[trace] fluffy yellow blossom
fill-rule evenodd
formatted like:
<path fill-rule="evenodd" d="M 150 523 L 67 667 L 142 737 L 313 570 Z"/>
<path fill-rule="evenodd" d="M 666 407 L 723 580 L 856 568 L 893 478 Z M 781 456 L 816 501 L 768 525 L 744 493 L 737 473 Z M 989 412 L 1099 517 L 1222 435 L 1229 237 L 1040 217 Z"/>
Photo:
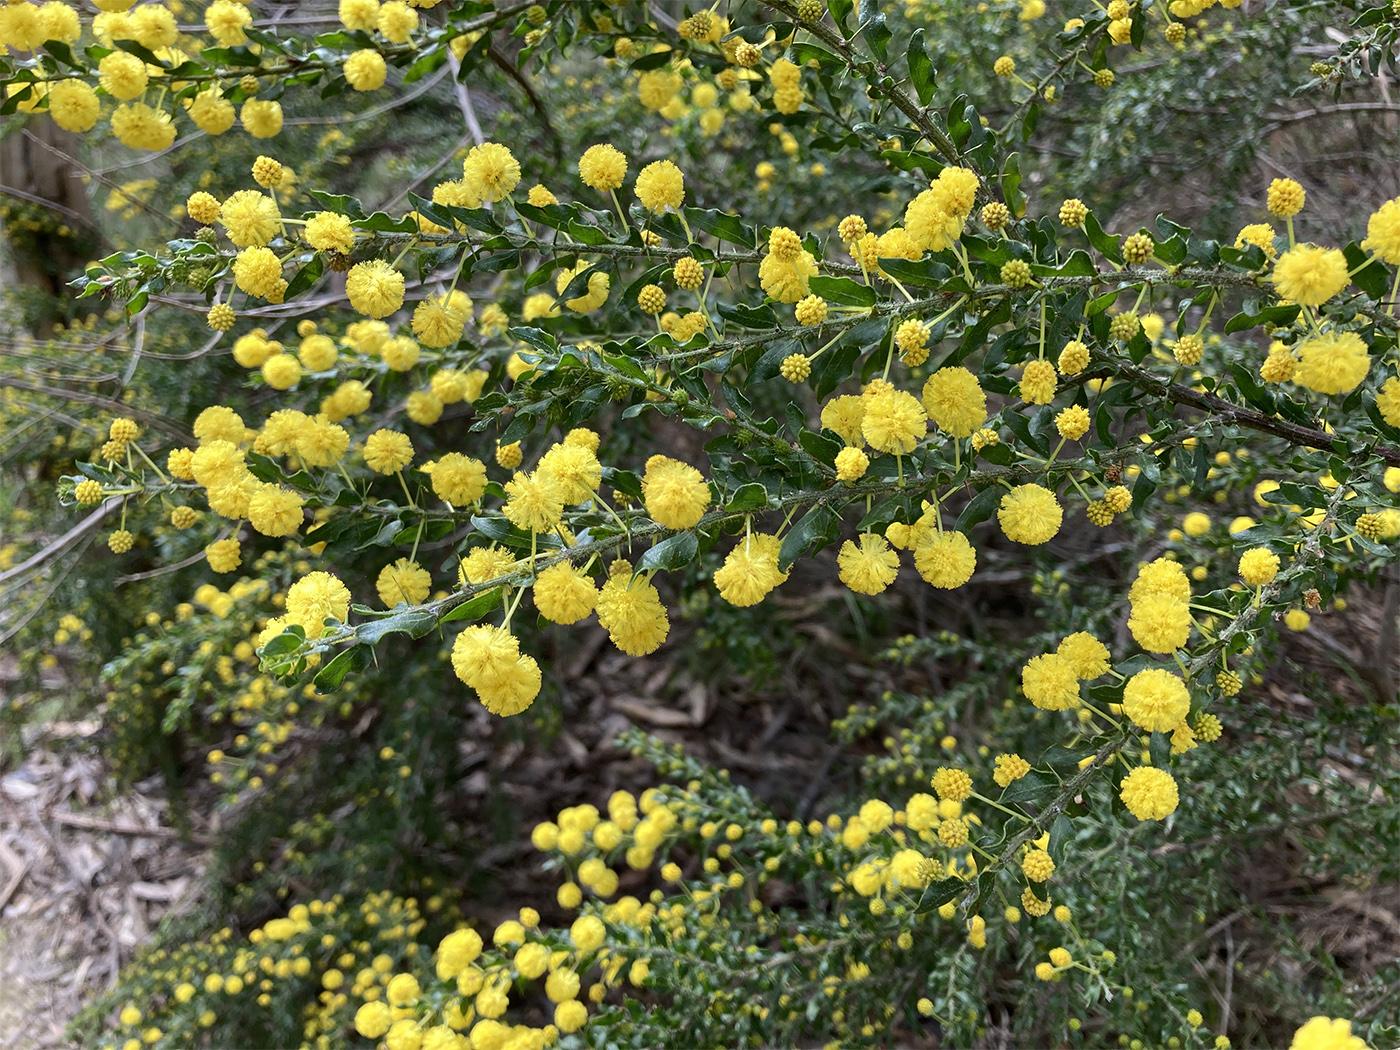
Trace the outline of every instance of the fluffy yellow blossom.
<path fill-rule="evenodd" d="M 1002 496 L 998 511 L 998 520 L 1006 536 L 1019 544 L 1038 545 L 1047 542 L 1059 532 L 1063 517 L 1063 511 L 1054 493 L 1037 484 L 1032 483 L 1017 486 Z"/>
<path fill-rule="evenodd" d="M 904 391 L 888 388 L 866 398 L 861 426 L 862 436 L 871 447 L 880 452 L 908 454 L 927 433 L 928 415 L 918 399 Z"/>
<path fill-rule="evenodd" d="M 669 618 L 654 586 L 642 577 L 632 577 L 628 569 L 610 576 L 599 593 L 596 605 L 599 624 L 603 626 L 618 649 L 632 656 L 643 656 L 655 651 L 665 640 L 669 632 Z"/>
<path fill-rule="evenodd" d="M 685 194 L 683 173 L 671 160 L 659 160 L 648 164 L 639 173 L 633 187 L 638 199 L 649 212 L 656 213 L 679 209 L 683 203 Z"/>
<path fill-rule="evenodd" d="M 1120 797 L 1128 809 L 1139 821 L 1160 820 L 1174 812 L 1178 804 L 1178 786 L 1171 774 L 1153 767 L 1142 766 L 1131 771 L 1120 781 Z"/>
<path fill-rule="evenodd" d="M 884 537 L 873 533 L 863 533 L 855 541 L 847 540 L 842 544 L 837 557 L 839 577 L 844 584 L 857 593 L 872 595 L 882 593 L 898 575 L 898 554 L 892 550 Z"/>
<path fill-rule="evenodd" d="M 1358 334 L 1349 331 L 1328 333 L 1305 340 L 1296 347 L 1298 362 L 1292 379 L 1300 385 L 1319 393 L 1333 395 L 1349 393 L 1364 381 L 1369 371 L 1371 362 L 1368 347 Z"/>
<path fill-rule="evenodd" d="M 976 377 L 967 369 L 961 366 L 949 366 L 937 370 L 926 381 L 922 390 L 922 404 L 935 426 L 956 438 L 969 437 L 987 418 L 986 397 Z"/>
<path fill-rule="evenodd" d="M 403 275 L 384 260 L 375 259 L 359 263 L 352 267 L 346 277 L 346 290 L 351 306 L 362 315 L 376 319 L 385 317 L 397 311 L 403 305 L 405 284 Z"/>
<path fill-rule="evenodd" d="M 302 626 L 307 638 L 320 638 L 326 631 L 326 620 L 343 622 L 348 618 L 350 597 L 349 591 L 337 577 L 321 570 L 304 576 L 291 586 L 286 595 L 285 610 L 288 623 Z"/>
<path fill-rule="evenodd" d="M 664 527 L 671 529 L 688 529 L 699 522 L 710 502 L 709 486 L 699 471 L 689 465 L 662 455 L 653 455 L 647 462 L 642 484 L 643 496 L 649 517 Z"/>
<path fill-rule="evenodd" d="M 333 212 L 323 211 L 315 214 L 308 220 L 304 229 L 304 236 L 308 244 L 319 251 L 331 251 L 347 254 L 353 250 L 355 237 L 349 217 Z"/>
<path fill-rule="evenodd" d="M 275 201 L 265 193 L 249 190 L 241 190 L 230 195 L 221 205 L 219 219 L 230 240 L 236 247 L 264 246 L 280 232 L 281 218 Z"/>
<path fill-rule="evenodd" d="M 402 469 L 410 463 L 414 454 L 414 449 L 407 435 L 390 429 L 380 429 L 370 434 L 366 439 L 364 449 L 364 458 L 366 463 L 372 470 L 382 474 L 391 474 Z"/>
<path fill-rule="evenodd" d="M 554 623 L 566 625 L 581 621 L 593 612 L 599 592 L 592 579 L 568 562 L 560 562 L 541 571 L 532 588 L 533 600 L 542 617 Z"/>
<path fill-rule="evenodd" d="M 1368 1050 L 1366 1042 L 1359 1036 L 1352 1034 L 1350 1021 L 1342 1018 L 1334 1019 L 1315 1015 L 1296 1031 L 1289 1046 L 1289 1050 Z"/>
<path fill-rule="evenodd" d="M 381 569 L 376 581 L 376 589 L 382 604 L 391 608 L 400 603 L 412 605 L 423 602 L 431 591 L 431 576 L 419 563 L 406 558 L 400 558 Z"/>
<path fill-rule="evenodd" d="M 628 163 L 625 154 L 610 144 L 596 144 L 587 148 L 578 160 L 578 170 L 581 180 L 592 189 L 600 191 L 614 191 L 622 186 L 625 179 Z"/>
<path fill-rule="evenodd" d="M 743 537 L 728 554 L 723 563 L 713 574 L 713 580 L 722 598 L 735 606 L 746 607 L 758 604 L 774 589 L 787 580 L 788 574 L 779 569 L 780 540 L 775 535 L 754 533 Z"/>
<path fill-rule="evenodd" d="M 473 147 L 463 161 L 463 180 L 475 197 L 485 203 L 492 203 L 502 200 L 514 190 L 521 178 L 520 164 L 507 146 L 491 142 L 486 142 Z"/>
<path fill-rule="evenodd" d="M 1349 283 L 1348 266 L 1343 252 L 1334 248 L 1325 248 L 1310 244 L 1298 244 L 1279 257 L 1275 263 L 1271 279 L 1280 296 L 1287 301 L 1315 308 L 1338 294 Z"/>
<path fill-rule="evenodd" d="M 1184 682 L 1176 675 L 1163 669 L 1151 668 L 1136 672 L 1124 687 L 1123 702 L 1124 711 L 1135 724 L 1144 729 L 1155 732 L 1168 732 L 1183 721 L 1189 708 L 1190 698 Z"/>
<path fill-rule="evenodd" d="M 975 571 L 977 558 L 975 549 L 964 533 L 957 531 L 934 531 L 916 543 L 913 552 L 915 566 L 921 577 L 932 586 L 942 589 L 955 589 L 966 584 Z"/>
<path fill-rule="evenodd" d="M 1238 572 L 1243 582 L 1252 587 L 1260 587 L 1272 581 L 1280 569 L 1280 560 L 1277 554 L 1267 548 L 1255 547 L 1247 550 L 1239 557 Z"/>
<path fill-rule="evenodd" d="M 537 471 L 533 473 L 517 472 L 505 485 L 506 501 L 501 511 L 511 523 L 527 532 L 544 533 L 551 531 L 561 522 L 564 504 L 564 489 L 548 472 Z"/>
<path fill-rule="evenodd" d="M 1023 693 L 1036 707 L 1051 711 L 1063 710 L 1080 706 L 1080 680 L 1074 662 L 1057 652 L 1035 656 L 1023 666 L 1021 677 Z"/>

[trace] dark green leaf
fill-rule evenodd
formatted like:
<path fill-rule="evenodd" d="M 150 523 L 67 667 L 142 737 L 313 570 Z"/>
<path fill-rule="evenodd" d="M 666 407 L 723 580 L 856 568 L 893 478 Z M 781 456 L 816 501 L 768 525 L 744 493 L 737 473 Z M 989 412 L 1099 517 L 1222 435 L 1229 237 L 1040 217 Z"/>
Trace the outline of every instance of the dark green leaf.
<path fill-rule="evenodd" d="M 688 530 L 671 536 L 652 546 L 638 562 L 638 571 L 669 570 L 680 568 L 694 560 L 698 550 L 698 538 L 693 531 Z"/>
<path fill-rule="evenodd" d="M 935 69 L 924 45 L 924 30 L 920 27 L 911 36 L 907 54 L 907 59 L 911 82 L 921 105 L 928 105 L 933 96 L 935 87 Z"/>
<path fill-rule="evenodd" d="M 876 294 L 874 288 L 845 277 L 813 276 L 809 281 L 809 290 L 830 303 L 843 306 L 870 307 L 876 303 Z"/>

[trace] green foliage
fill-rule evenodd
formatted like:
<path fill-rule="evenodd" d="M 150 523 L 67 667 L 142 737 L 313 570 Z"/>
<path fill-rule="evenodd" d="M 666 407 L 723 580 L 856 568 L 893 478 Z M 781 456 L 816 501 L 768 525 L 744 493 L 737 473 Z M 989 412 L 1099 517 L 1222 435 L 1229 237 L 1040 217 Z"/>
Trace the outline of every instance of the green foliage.
<path fill-rule="evenodd" d="M 52 80 L 99 84 L 102 59 L 134 54 L 160 84 L 141 97 L 187 133 L 197 98 L 278 108 L 275 140 L 211 132 L 131 160 L 100 131 L 84 140 L 87 163 L 109 172 L 160 164 L 125 184 L 96 173 L 105 237 L 58 312 L 107 308 L 41 339 L 24 332 L 0 381 L 18 479 L 3 481 L 4 638 L 19 641 L 22 692 L 3 711 L 16 727 L 51 711 L 53 692 L 100 689 L 104 752 L 122 779 L 162 774 L 176 799 L 220 814 L 202 911 L 174 921 L 73 1026 L 83 1045 L 341 1045 L 384 1037 L 390 1050 L 480 1047 L 938 1043 L 942 1045 L 1284 1045 L 1310 1016 L 1345 1017 L 1371 1046 L 1397 1041 L 1394 951 L 1353 958 L 1318 934 L 1324 902 L 1393 885 L 1395 841 L 1394 674 L 1386 650 L 1330 679 L 1304 661 L 1308 624 L 1393 584 L 1400 452 L 1394 391 L 1396 255 L 1380 212 L 1307 179 L 1308 209 L 1237 239 L 1240 220 L 1265 218 L 1257 166 L 1265 133 L 1319 119 L 1288 99 L 1358 101 L 1393 48 L 1394 14 L 1336 4 L 1200 11 L 1188 0 L 1092 8 L 1060 29 L 1039 5 L 742 2 L 659 14 L 641 3 L 458 3 L 421 8 L 411 36 L 392 28 L 408 7 L 339 11 L 346 24 L 178 34 L 178 52 L 140 26 L 33 45 L 5 39 L 6 112 L 68 122 Z M 591 717 L 570 678 L 594 611 L 617 650 L 644 656 L 722 704 L 720 733 L 778 751 L 783 729 L 750 725 L 754 710 L 798 693 L 802 741 L 824 756 L 789 778 L 727 746 L 685 748 L 607 723 L 590 745 L 658 777 L 610 794 L 551 765 L 521 802 L 541 755 L 574 756 Z M 1311 302 L 1288 301 L 1278 256 L 1309 238 L 1338 245 L 1339 287 Z M 1105 668 L 1069 676 L 1073 701 L 1049 704 L 1026 671 L 1084 631 L 1105 643 Z M 1145 725 L 1124 684 L 1147 669 L 1178 676 L 1190 702 L 1171 727 Z M 284 171 L 252 194 L 269 227 L 227 208 L 209 229 L 190 194 L 245 192 L 266 152 Z M 601 189 L 575 160 L 602 141 L 627 155 L 627 180 Z M 1170 776 L 1171 805 L 1150 816 L 1122 785 L 1139 768 Z M 378 53 L 391 71 L 384 89 L 355 91 L 344 70 L 354 52 Z M 1144 623 L 1146 563 L 1172 575 L 1167 625 Z M 668 202 L 632 181 L 653 161 L 673 161 L 685 199 Z M 1244 587 L 1238 557 L 1252 547 L 1281 557 L 1278 576 Z M 1349 22 L 1351 35 L 1306 76 L 1291 57 Z M 408 461 L 383 467 L 370 439 L 388 429 L 412 442 Z M 557 569 L 589 596 L 572 619 L 547 590 Z M 349 223 L 350 245 L 318 246 L 311 224 L 326 212 Z M 1327 348 L 1338 337 L 1361 341 L 1364 367 Z M 965 573 L 944 543 L 954 531 L 976 557 Z M 450 496 L 452 455 L 478 486 Z M 711 717 L 661 704 L 656 725 Z M 1089 202 L 1083 222 L 1057 221 L 1069 196 Z M 43 313 L 14 305 L 5 326 L 18 331 Z M 952 768 L 970 775 L 975 795 L 947 788 Z M 117 106 L 105 85 L 91 97 L 105 119 Z M 1052 501 L 1017 516 L 1033 485 Z"/>

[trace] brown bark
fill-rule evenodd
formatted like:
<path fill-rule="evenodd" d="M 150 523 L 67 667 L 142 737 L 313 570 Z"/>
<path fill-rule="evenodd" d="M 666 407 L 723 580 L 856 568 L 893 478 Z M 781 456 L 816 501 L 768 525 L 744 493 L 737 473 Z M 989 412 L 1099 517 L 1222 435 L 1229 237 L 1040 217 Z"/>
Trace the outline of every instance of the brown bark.
<path fill-rule="evenodd" d="M 0 140 L 0 193 L 8 198 L 7 203 L 16 210 L 45 209 L 51 222 L 39 230 L 19 229 L 18 225 L 5 231 L 12 270 L 7 276 L 18 286 L 59 299 L 64 295 L 66 283 L 87 257 L 86 250 L 96 229 L 87 190 L 78 166 L 66 159 L 77 154 L 77 138 L 46 119 L 30 120 L 23 130 L 16 128 Z M 43 311 L 40 334 L 47 330 L 56 312 L 51 308 Z"/>

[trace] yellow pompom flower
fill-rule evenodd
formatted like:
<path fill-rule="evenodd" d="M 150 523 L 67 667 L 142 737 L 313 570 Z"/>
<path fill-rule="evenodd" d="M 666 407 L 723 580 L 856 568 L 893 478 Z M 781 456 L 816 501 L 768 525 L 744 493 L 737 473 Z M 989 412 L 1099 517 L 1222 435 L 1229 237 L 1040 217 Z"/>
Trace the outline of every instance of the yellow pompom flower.
<path fill-rule="evenodd" d="M 1130 602 L 1136 602 L 1148 595 L 1155 594 L 1168 596 L 1184 604 L 1190 601 L 1191 594 L 1189 580 L 1180 564 L 1168 558 L 1159 558 L 1140 567 L 1129 594 Z"/>
<path fill-rule="evenodd" d="M 1022 400 L 1029 404 L 1043 405 L 1048 404 L 1054 399 L 1056 388 L 1056 374 L 1054 366 L 1046 360 L 1032 360 L 1026 364 L 1019 385 L 1019 393 Z"/>
<path fill-rule="evenodd" d="M 473 547 L 459 565 L 459 579 L 464 586 L 482 584 L 511 574 L 515 568 L 516 559 L 510 550 L 493 545 Z"/>
<path fill-rule="evenodd" d="M 1385 422 L 1392 427 L 1400 427 L 1400 378 L 1392 376 L 1383 383 L 1376 399 L 1377 408 Z M 1388 472 L 1393 470 L 1397 468 L 1388 468 Z"/>
<path fill-rule="evenodd" d="M 1209 532 L 1211 525 L 1211 518 L 1200 511 L 1188 513 L 1182 520 L 1182 530 L 1188 536 L 1198 538 Z"/>
<path fill-rule="evenodd" d="M 281 218 L 275 202 L 267 194 L 251 190 L 241 190 L 230 195 L 221 206 L 219 220 L 230 240 L 236 247 L 261 246 L 266 245 L 280 232 Z"/>
<path fill-rule="evenodd" d="M 977 558 L 975 549 L 965 534 L 959 531 L 934 531 L 917 543 L 913 551 L 915 568 L 923 579 L 934 587 L 942 589 L 955 589 L 966 584 L 975 571 Z"/>
<path fill-rule="evenodd" d="M 371 49 L 363 49 L 353 53 L 347 57 L 343 65 L 343 70 L 346 80 L 355 91 L 365 92 L 375 90 L 383 86 L 387 76 L 387 65 L 382 55 Z"/>
<path fill-rule="evenodd" d="M 315 214 L 307 222 L 304 228 L 304 238 L 309 245 L 319 251 L 331 251 L 347 254 L 353 250 L 355 237 L 350 218 L 333 212 L 323 211 Z"/>
<path fill-rule="evenodd" d="M 1294 382 L 1319 393 L 1332 395 L 1349 393 L 1364 381 L 1369 371 L 1371 361 L 1367 345 L 1357 333 L 1349 332 L 1331 332 L 1305 340 L 1297 348 L 1298 363 L 1293 375 Z"/>
<path fill-rule="evenodd" d="M 217 573 L 229 573 L 235 571 L 241 563 L 241 548 L 238 539 L 229 538 L 213 542 L 206 546 L 205 555 L 211 570 Z"/>
<path fill-rule="evenodd" d="M 1290 218 L 1302 210 L 1306 197 L 1303 187 L 1297 181 L 1287 178 L 1275 178 L 1268 187 L 1266 197 L 1266 206 L 1271 215 L 1281 218 Z"/>
<path fill-rule="evenodd" d="M 401 0 L 388 0 L 380 6 L 376 19 L 376 27 L 387 40 L 394 43 L 406 43 L 419 24 L 419 16 L 409 5 Z"/>
<path fill-rule="evenodd" d="M 236 117 L 232 104 L 224 98 L 217 87 L 210 87 L 200 92 L 186 103 L 186 112 L 199 129 L 210 136 L 222 135 L 232 127 Z"/>
<path fill-rule="evenodd" d="M 1151 668 L 1140 671 L 1132 676 L 1124 687 L 1123 700 L 1124 711 L 1137 726 L 1152 732 L 1168 732 L 1181 723 L 1189 710 L 1190 699 L 1185 683 L 1176 675 L 1160 668 Z"/>
<path fill-rule="evenodd" d="M 479 701 L 492 713 L 504 717 L 512 716 L 528 708 L 538 694 L 542 679 L 537 663 L 532 657 L 520 653 L 517 639 L 502 627 L 476 625 L 468 628 L 459 635 L 453 645 L 451 660 L 454 672 L 461 681 L 477 692 Z"/>
<path fill-rule="evenodd" d="M 453 980 L 475 962 L 482 952 L 483 944 L 481 936 L 470 928 L 463 928 L 450 933 L 440 941 L 435 957 L 435 972 L 440 980 Z"/>
<path fill-rule="evenodd" d="M 277 537 L 293 535 L 301 526 L 303 518 L 303 500 L 295 491 L 270 484 L 263 484 L 248 499 L 247 516 L 252 527 L 264 536 Z"/>
<path fill-rule="evenodd" d="M 962 366 L 949 366 L 937 370 L 926 381 L 922 390 L 922 403 L 928 415 L 937 427 L 955 438 L 969 437 L 987 419 L 987 406 L 985 394 L 974 374 Z"/>
<path fill-rule="evenodd" d="M 859 448 L 849 446 L 842 449 L 835 457 L 834 466 L 838 480 L 847 483 L 851 483 L 861 478 L 869 468 L 869 458 L 865 452 Z"/>
<path fill-rule="evenodd" d="M 940 799 L 950 802 L 963 802 L 972 795 L 973 785 L 971 777 L 965 770 L 952 767 L 942 767 L 936 770 L 931 780 L 931 785 Z"/>
<path fill-rule="evenodd" d="M 226 406 L 213 405 L 203 409 L 196 418 L 192 428 L 194 435 L 202 443 L 220 440 L 236 443 L 243 441 L 247 429 L 241 415 Z"/>
<path fill-rule="evenodd" d="M 595 447 L 578 441 L 571 442 L 567 440 L 551 447 L 541 458 L 538 465 L 539 472 L 552 478 L 560 487 L 565 504 L 580 504 L 594 497 L 602 481 L 602 467 L 596 456 Z"/>
<path fill-rule="evenodd" d="M 1038 708 L 1049 711 L 1065 710 L 1078 707 L 1080 703 L 1080 680 L 1073 661 L 1058 652 L 1034 656 L 1023 666 L 1021 676 L 1022 693 Z"/>
<path fill-rule="evenodd" d="M 821 324 L 828 318 L 828 305 L 820 296 L 808 295 L 797 303 L 795 307 L 795 318 L 801 325 L 810 327 Z"/>
<path fill-rule="evenodd" d="M 186 212 L 192 220 L 205 225 L 212 225 L 218 220 L 221 208 L 220 202 L 212 195 L 204 191 L 197 191 L 190 195 L 186 202 Z"/>
<path fill-rule="evenodd" d="M 315 571 L 301 578 L 289 588 L 286 597 L 285 610 L 287 623 L 302 626 L 307 638 L 316 639 L 325 633 L 327 620 L 345 622 L 349 616 L 350 592 L 336 576 L 323 571 Z"/>
<path fill-rule="evenodd" d="M 346 290 L 351 306 L 362 315 L 377 319 L 391 315 L 403 305 L 405 284 L 404 277 L 387 262 L 376 259 L 359 263 L 352 267 L 346 277 Z"/>
<path fill-rule="evenodd" d="M 278 101 L 251 98 L 244 102 L 239 113 L 239 118 L 245 130 L 255 138 L 264 139 L 274 137 L 282 130 L 284 118 L 282 107 Z"/>
<path fill-rule="evenodd" d="M 85 82 L 75 79 L 65 79 L 53 84 L 50 88 L 48 94 L 50 116 L 59 127 L 74 133 L 85 133 L 95 126 L 100 115 L 101 105 L 95 91 Z"/>
<path fill-rule="evenodd" d="M 998 786 L 1004 788 L 1023 777 L 1031 770 L 1030 764 L 1019 755 L 1014 753 L 998 755 L 994 761 L 993 779 Z"/>
<path fill-rule="evenodd" d="M 1087 409 L 1081 405 L 1073 405 L 1062 410 L 1056 415 L 1055 422 L 1057 429 L 1061 436 L 1067 440 L 1076 441 L 1083 437 L 1088 431 L 1091 421 Z"/>
<path fill-rule="evenodd" d="M 897 553 L 892 550 L 884 537 L 874 533 L 863 533 L 854 541 L 848 540 L 843 543 L 838 553 L 838 570 L 841 581 L 854 592 L 869 595 L 880 594 L 897 578 L 899 564 Z"/>
<path fill-rule="evenodd" d="M 537 470 L 533 473 L 517 472 L 505 485 L 506 501 L 501 511 L 511 523 L 527 532 L 544 533 L 552 531 L 562 519 L 564 503 L 564 492 L 556 480 L 548 473 Z"/>
<path fill-rule="evenodd" d="M 608 297 L 611 283 L 610 276 L 605 272 L 594 267 L 592 263 L 586 260 L 580 260 L 571 268 L 561 269 L 556 276 L 556 292 L 562 295 L 575 277 L 587 272 L 586 290 L 582 294 L 564 301 L 564 306 L 577 313 L 589 313 L 601 307 Z"/>
<path fill-rule="evenodd" d="M 1091 680 L 1099 677 L 1108 672 L 1110 668 L 1110 655 L 1106 646 L 1091 634 L 1084 632 L 1075 632 L 1063 639 L 1056 650 L 1057 654 L 1069 660 L 1073 666 L 1078 677 L 1083 680 Z"/>
<path fill-rule="evenodd" d="M 1031 849 L 1023 858 L 1021 864 L 1023 873 L 1029 881 L 1042 883 L 1048 881 L 1055 869 L 1055 863 L 1048 852 L 1042 849 Z M 1053 949 L 1051 958 L 1055 965 L 1060 966 L 1068 965 L 1068 961 L 1061 962 L 1056 959 L 1054 953 L 1065 951 L 1062 949 Z"/>
<path fill-rule="evenodd" d="M 812 254 L 804 249 L 794 259 L 786 259 L 771 252 L 766 253 L 760 263 L 759 272 L 760 283 L 765 293 L 777 302 L 797 303 L 808 295 L 810 278 L 817 275 L 818 267 Z"/>
<path fill-rule="evenodd" d="M 507 147 L 496 143 L 486 142 L 471 148 L 463 162 L 463 180 L 475 196 L 485 203 L 494 203 L 508 196 L 518 184 L 521 178 L 521 169 L 519 163 Z"/>
<path fill-rule="evenodd" d="M 70 5 L 59 0 L 49 0 L 38 8 L 38 16 L 43 36 L 42 40 L 53 40 L 71 44 L 76 43 L 81 36 L 82 28 L 78 13 Z"/>
<path fill-rule="evenodd" d="M 1120 797 L 1130 812 L 1140 821 L 1161 820 L 1176 810 L 1178 803 L 1178 787 L 1172 775 L 1158 768 L 1142 766 L 1133 770 L 1120 781 Z"/>
<path fill-rule="evenodd" d="M 282 265 L 275 252 L 266 247 L 254 246 L 242 249 L 234 259 L 232 270 L 236 286 L 247 294 L 270 301 L 280 301 L 285 291 L 286 283 L 282 277 Z"/>
<path fill-rule="evenodd" d="M 820 420 L 823 427 L 835 433 L 848 445 L 857 446 L 863 443 L 862 426 L 865 409 L 864 399 L 856 395 L 841 395 L 828 402 L 821 411 Z"/>
<path fill-rule="evenodd" d="M 431 296 L 420 301 L 415 308 L 411 321 L 412 332 L 423 344 L 431 348 L 446 348 L 454 345 L 460 340 L 466 324 L 468 314 L 458 309 L 449 296 Z"/>
<path fill-rule="evenodd" d="M 1272 258 L 1276 253 L 1274 242 L 1276 233 L 1273 227 L 1266 223 L 1247 224 L 1240 229 L 1234 243 L 1234 247 L 1242 249 L 1252 246 L 1259 248 L 1267 258 Z"/>
<path fill-rule="evenodd" d="M 630 568 L 610 576 L 600 591 L 596 605 L 599 624 L 607 631 L 614 645 L 621 651 L 633 656 L 645 656 L 655 651 L 665 640 L 669 632 L 669 618 L 654 586 L 643 577 L 631 577 Z"/>
<path fill-rule="evenodd" d="M 1065 345 L 1060 354 L 1057 363 L 1058 371 L 1064 376 L 1075 375 L 1083 371 L 1088 365 L 1090 358 L 1090 353 L 1087 346 L 1079 340 L 1071 340 Z"/>
<path fill-rule="evenodd" d="M 1132 599 L 1128 627 L 1134 638 L 1145 651 L 1157 653 L 1171 653 L 1187 644 L 1191 626 L 1190 612 L 1186 601 L 1165 593 L 1147 593 Z"/>
<path fill-rule="evenodd" d="M 391 429 L 378 429 L 366 438 L 363 455 L 366 463 L 371 469 L 381 474 L 392 474 L 402 469 L 412 461 L 414 450 L 411 442 L 407 435 Z"/>
<path fill-rule="evenodd" d="M 115 51 L 100 60 L 98 64 L 98 82 L 107 93 L 119 101 L 128 101 L 141 97 L 145 92 L 148 82 L 148 75 L 146 64 L 134 55 L 124 51 Z"/>
<path fill-rule="evenodd" d="M 1279 257 L 1275 263 L 1271 279 L 1280 296 L 1287 301 L 1311 307 L 1319 306 L 1343 290 L 1349 282 L 1348 267 L 1345 257 L 1339 249 L 1322 247 L 1311 244 L 1298 244 Z"/>
<path fill-rule="evenodd" d="M 697 525 L 710 503 L 710 491 L 702 473 L 689 465 L 662 455 L 654 455 L 648 459 L 642 483 L 643 497 L 648 514 L 654 521 L 668 529 L 685 529 Z"/>
<path fill-rule="evenodd" d="M 659 213 L 680 208 L 684 200 L 684 178 L 680 169 L 671 160 L 660 160 L 648 164 L 639 173 L 634 185 L 634 192 L 643 206 L 653 213 Z"/>
<path fill-rule="evenodd" d="M 748 607 L 758 604 L 773 590 L 787 580 L 788 574 L 779 569 L 780 540 L 771 534 L 751 533 L 738 542 L 712 576 L 715 585 L 724 600 L 738 607 Z"/>
<path fill-rule="evenodd" d="M 587 1008 L 580 1000 L 573 999 L 568 1001 L 557 1004 L 553 1012 L 554 1027 L 564 1034 L 571 1034 L 581 1029 L 587 1023 L 588 1015 Z"/>
<path fill-rule="evenodd" d="M 303 428 L 297 439 L 296 452 L 308 466 L 328 467 L 333 466 L 340 460 L 349 446 L 349 434 L 344 428 L 328 420 L 316 420 Z"/>
<path fill-rule="evenodd" d="M 204 21 L 212 37 L 220 44 L 227 47 L 237 46 L 246 42 L 247 38 L 244 31 L 252 22 L 252 14 L 244 4 L 233 0 L 216 0 L 205 9 Z"/>
<path fill-rule="evenodd" d="M 1368 219 L 1367 234 L 1360 244 L 1362 248 L 1372 253 L 1384 262 L 1394 266 L 1400 264 L 1400 196 L 1383 203 Z"/>
<path fill-rule="evenodd" d="M 389 609 L 400 603 L 412 605 L 424 602 L 431 590 L 431 576 L 420 564 L 407 558 L 400 558 L 381 569 L 376 581 L 376 589 L 381 602 Z"/>
<path fill-rule="evenodd" d="M 569 625 L 581 621 L 594 611 L 599 592 L 592 579 L 568 562 L 560 562 L 541 571 L 533 584 L 532 593 L 536 607 L 543 618 L 556 624 Z"/>
<path fill-rule="evenodd" d="M 646 284 L 639 290 L 637 297 L 637 304 L 642 313 L 648 316 L 654 316 L 658 314 L 665 308 L 666 302 L 665 292 L 660 286 L 653 284 Z"/>
<path fill-rule="evenodd" d="M 928 416 L 919 400 L 909 393 L 891 387 L 866 398 L 862 423 L 862 436 L 870 446 L 880 452 L 906 454 L 912 451 L 927 432 Z"/>
<path fill-rule="evenodd" d="M 1255 547 L 1244 552 L 1239 558 L 1238 571 L 1242 581 L 1252 587 L 1261 587 L 1272 581 L 1280 570 L 1280 560 L 1277 554 L 1267 548 Z"/>
<path fill-rule="evenodd" d="M 1054 493 L 1037 484 L 1031 483 L 1017 486 L 1002 496 L 998 511 L 998 520 L 1006 536 L 1013 541 L 1029 545 L 1037 545 L 1047 542 L 1059 532 L 1063 517 L 1063 511 Z"/>
<path fill-rule="evenodd" d="M 1294 1033 L 1288 1050 L 1368 1050 L 1366 1042 L 1361 1037 L 1352 1034 L 1351 1021 L 1340 1018 L 1334 1019 L 1315 1015 Z"/>
<path fill-rule="evenodd" d="M 365 1003 L 359 1007 L 354 1016 L 354 1026 L 357 1033 L 368 1039 L 379 1039 L 388 1032 L 393 1022 L 393 1012 L 387 1003 L 377 1000 Z"/>
<path fill-rule="evenodd" d="M 578 170 L 581 180 L 589 187 L 598 191 L 614 191 L 622 186 L 626 176 L 628 161 L 624 153 L 610 144 L 595 144 L 584 151 L 578 162 Z"/>

